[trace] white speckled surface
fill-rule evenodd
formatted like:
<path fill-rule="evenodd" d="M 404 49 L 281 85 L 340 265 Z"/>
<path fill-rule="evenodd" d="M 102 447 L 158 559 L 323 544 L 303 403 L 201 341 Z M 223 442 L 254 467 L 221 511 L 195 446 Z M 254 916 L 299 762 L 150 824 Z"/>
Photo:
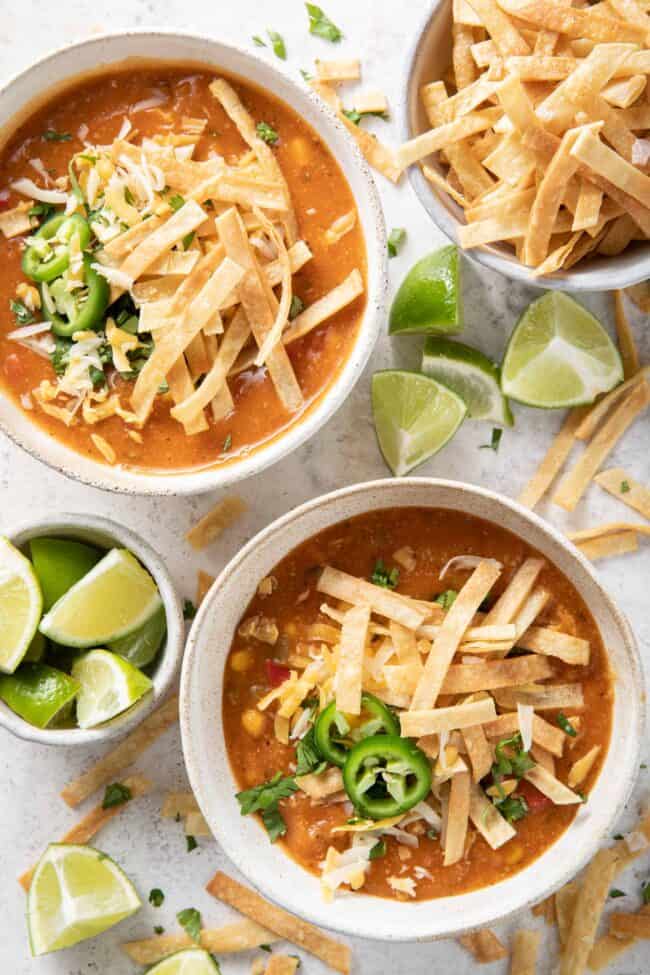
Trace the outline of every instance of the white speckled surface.
<path fill-rule="evenodd" d="M 174 931 L 176 911 L 195 905 L 211 927 L 227 920 L 228 912 L 202 890 L 216 866 L 228 867 L 214 844 L 201 839 L 199 850 L 187 855 L 180 825 L 159 819 L 160 793 L 185 784 L 178 734 L 171 730 L 138 764 L 156 781 L 158 792 L 127 809 L 102 833 L 99 845 L 125 865 L 146 904 L 138 915 L 97 940 L 61 953 L 30 962 L 24 923 L 24 897 L 14 878 L 37 856 L 47 842 L 61 835 L 77 817 L 56 795 L 68 779 L 88 764 L 93 754 L 36 747 L 0 733 L 0 971 L 15 974 L 80 975 L 93 972 L 126 975 L 136 969 L 118 949 L 119 942 L 151 934 L 155 923 Z M 360 384 L 345 405 L 314 442 L 240 489 L 251 509 L 220 543 L 197 557 L 182 540 L 187 526 L 217 498 L 140 500 L 101 493 L 58 477 L 5 441 L 0 444 L 1 532 L 43 510 L 84 511 L 108 515 L 137 529 L 166 557 L 183 595 L 193 595 L 197 567 L 215 574 L 233 552 L 259 528 L 301 501 L 338 486 L 387 474 L 373 438 L 368 389 L 371 372 L 394 364 L 415 367 L 421 343 L 415 338 L 382 339 Z M 97 31 L 132 26 L 161 26 L 197 30 L 242 42 L 269 26 L 285 35 L 291 68 L 308 67 L 315 56 L 362 55 L 366 82 L 383 88 L 396 104 L 410 35 L 426 8 L 424 0 L 398 4 L 391 0 L 325 0 L 325 9 L 344 30 L 347 38 L 335 49 L 307 34 L 305 10 L 299 0 L 238 0 L 236 6 L 202 0 L 114 0 L 110 7 L 105 1 L 69 0 L 63 5 L 38 0 L 6 3 L 0 28 L 0 55 L 3 75 L 10 75 L 50 48 Z M 490 426 L 467 423 L 451 445 L 417 472 L 468 480 L 515 496 L 545 450 L 560 421 L 559 416 L 519 408 L 516 429 L 505 433 L 498 454 L 477 447 L 490 439 Z M 514 320 L 534 294 L 466 264 L 464 290 L 467 325 L 463 338 L 498 357 Z M 463 950 L 453 944 L 402 946 L 356 942 L 354 946 L 354 972 L 366 975 L 428 975 L 452 968 L 459 975 L 479 970 Z M 647 589 L 650 556 L 647 544 L 638 554 L 600 564 L 602 578 L 631 620 L 646 660 L 650 659 Z M 398 189 L 380 181 L 388 226 L 406 227 L 409 242 L 390 269 L 394 285 L 415 258 L 442 242 L 405 182 Z M 634 426 L 612 459 L 638 477 L 650 480 L 650 415 Z M 626 516 L 621 505 L 593 486 L 571 520 L 574 527 Z M 637 906 L 640 883 L 650 878 L 648 857 L 617 883 L 630 896 L 616 902 L 618 910 Z M 642 944 L 613 964 L 611 975 L 641 975 L 650 969 L 650 948 Z M 221 958 L 224 975 L 249 972 L 251 956 Z M 611 326 L 613 305 L 605 295 L 584 301 Z M 551 975 L 555 949 L 554 937 L 547 933 L 539 975 Z M 648 797 L 648 772 L 642 770 L 628 821 Z M 634 322 L 645 360 L 650 362 L 650 337 L 646 320 Z M 166 891 L 165 905 L 156 911 L 146 903 L 149 889 L 156 886 Z M 561 527 L 569 523 L 563 511 L 549 506 L 540 510 Z M 303 957 L 307 975 L 320 975 L 326 970 L 310 956 Z M 397 122 L 373 124 L 387 139 L 396 138 Z M 486 970 L 501 975 L 507 967 L 499 963 Z"/>

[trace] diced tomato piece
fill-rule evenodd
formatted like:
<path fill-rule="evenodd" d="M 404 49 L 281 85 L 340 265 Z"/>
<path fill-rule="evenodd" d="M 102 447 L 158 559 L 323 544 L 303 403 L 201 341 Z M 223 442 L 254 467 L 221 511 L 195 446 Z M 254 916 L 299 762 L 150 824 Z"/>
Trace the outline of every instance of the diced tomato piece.
<path fill-rule="evenodd" d="M 18 383 L 24 379 L 25 375 L 25 371 L 23 363 L 18 354 L 11 353 L 5 357 L 2 365 L 4 373 L 9 381 Z"/>
<path fill-rule="evenodd" d="M 9 190 L 5 189 L 0 191 L 0 210 L 5 210 L 9 208 L 10 198 L 10 194 Z"/>
<path fill-rule="evenodd" d="M 525 800 L 531 813 L 543 810 L 552 804 L 550 799 L 541 793 L 537 788 L 527 781 L 521 780 L 516 790 L 517 794 L 522 796 Z"/>
<path fill-rule="evenodd" d="M 268 683 L 272 688 L 276 688 L 286 681 L 290 675 L 290 669 L 286 666 L 272 659 L 266 659 L 265 665 Z"/>

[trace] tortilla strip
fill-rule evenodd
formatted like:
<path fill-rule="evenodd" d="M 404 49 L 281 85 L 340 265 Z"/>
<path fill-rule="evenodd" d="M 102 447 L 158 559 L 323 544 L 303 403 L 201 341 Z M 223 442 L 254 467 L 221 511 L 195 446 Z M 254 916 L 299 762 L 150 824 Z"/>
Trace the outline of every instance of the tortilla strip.
<path fill-rule="evenodd" d="M 573 447 L 575 436 L 575 432 L 583 418 L 582 412 L 573 409 L 567 415 L 560 430 L 554 439 L 537 470 L 518 498 L 519 503 L 533 509 L 546 492 L 561 469 Z"/>
<path fill-rule="evenodd" d="M 598 225 L 600 213 L 603 201 L 603 190 L 585 180 L 581 180 L 580 191 L 574 215 L 574 219 L 572 227 L 572 231 L 585 230 L 590 229 Z"/>
<path fill-rule="evenodd" d="M 571 150 L 585 127 L 569 130 L 564 134 L 560 146 L 544 173 L 530 215 L 530 220 L 524 243 L 525 263 L 535 266 L 540 264 L 547 256 L 552 232 L 566 187 L 578 168 L 577 159 L 571 155 Z M 575 219 L 571 229 L 575 229 Z"/>
<path fill-rule="evenodd" d="M 563 731 L 547 722 L 538 715 L 533 715 L 533 741 L 556 757 L 562 757 L 564 745 L 566 737 Z M 483 725 L 483 731 L 488 738 L 499 739 L 514 734 L 519 731 L 519 719 L 516 711 L 500 715 L 492 721 Z"/>
<path fill-rule="evenodd" d="M 618 41 L 617 42 L 643 43 L 643 31 L 638 27 L 611 17 L 606 17 L 587 8 L 563 7 L 548 0 L 537 0 L 531 3 L 524 0 L 497 0 L 502 9 L 521 20 L 525 20 L 537 27 L 555 31 L 573 38 L 587 39 L 602 43 Z"/>
<path fill-rule="evenodd" d="M 584 555 L 592 561 L 604 558 L 624 555 L 638 550 L 638 535 L 633 531 L 624 531 L 577 543 L 577 546 Z"/>
<path fill-rule="evenodd" d="M 533 624 L 548 602 L 551 597 L 550 591 L 540 586 L 536 586 L 533 590 L 522 606 L 515 618 L 515 622 L 516 633 L 513 639 L 513 646 L 518 640 Z"/>
<path fill-rule="evenodd" d="M 447 194 L 460 206 L 464 209 L 468 209 L 469 203 L 444 177 L 440 175 L 436 169 L 426 164 L 422 164 L 421 168 L 424 176 L 432 185 Z"/>
<path fill-rule="evenodd" d="M 570 151 L 572 156 L 584 164 L 592 171 L 609 180 L 617 187 L 637 200 L 646 208 L 650 207 L 650 178 L 612 149 L 607 146 L 591 132 L 585 129 L 576 140 Z"/>
<path fill-rule="evenodd" d="M 357 144 L 360 151 L 369 164 L 393 183 L 397 183 L 401 176 L 403 169 L 398 163 L 395 153 L 378 140 L 372 133 L 350 121 L 343 113 L 339 112 L 339 118 Z"/>
<path fill-rule="evenodd" d="M 316 928 L 269 902 L 256 893 L 218 870 L 206 888 L 211 895 L 251 918 L 257 919 L 276 934 L 314 955 L 343 975 L 350 975 L 351 953 L 349 947 L 331 938 Z"/>
<path fill-rule="evenodd" d="M 132 799 L 145 795 L 151 791 L 152 783 L 140 774 L 135 774 L 124 779 L 121 785 L 129 789 L 131 793 L 130 799 L 118 805 L 106 808 L 100 803 L 92 809 L 60 839 L 58 843 L 85 845 L 113 818 L 121 812 Z M 25 891 L 29 890 L 37 864 L 34 864 L 17 879 Z"/>
<path fill-rule="evenodd" d="M 460 732 L 461 741 L 464 745 L 471 765 L 473 781 L 477 783 L 490 772 L 493 762 L 493 750 L 487 739 L 484 729 L 484 725 L 477 725 L 465 728 Z M 468 697 L 462 702 L 466 705 L 482 699 L 487 699 L 487 696 L 477 694 Z"/>
<path fill-rule="evenodd" d="M 575 433 L 576 439 L 589 440 L 609 411 L 638 386 L 643 383 L 644 379 L 650 372 L 650 367 L 643 367 L 638 373 L 621 383 L 599 399 L 583 414 L 582 419 Z"/>
<path fill-rule="evenodd" d="M 501 109 L 486 109 L 481 112 L 474 112 L 461 117 L 432 129 L 402 144 L 396 151 L 396 159 L 399 166 L 403 169 L 444 148 L 448 144 L 457 142 L 490 128 L 501 114 Z"/>
<path fill-rule="evenodd" d="M 541 932 L 532 930 L 516 930 L 514 935 L 510 971 L 510 975 L 535 975 L 539 948 L 541 937 Z"/>
<path fill-rule="evenodd" d="M 450 666 L 441 687 L 441 694 L 454 694 L 471 693 L 482 690 L 492 690 L 545 679 L 553 675 L 553 667 L 545 657 L 529 655 L 507 659 L 483 662 L 475 664 L 462 664 Z"/>
<path fill-rule="evenodd" d="M 479 963 L 485 964 L 508 957 L 508 951 L 493 931 L 487 927 L 479 930 L 458 936 L 457 940 Z"/>
<path fill-rule="evenodd" d="M 584 755 L 573 764 L 570 769 L 567 780 L 569 787 L 573 789 L 583 783 L 588 776 L 601 750 L 601 745 L 595 745 Z"/>
<path fill-rule="evenodd" d="M 456 863 L 463 858 L 468 827 L 471 787 L 472 785 L 469 772 L 464 771 L 452 776 L 447 814 L 447 827 L 445 837 L 443 866 L 448 866 Z"/>
<path fill-rule="evenodd" d="M 472 782 L 471 789 L 469 817 L 477 830 L 492 849 L 497 850 L 516 835 L 516 831 L 505 819 L 485 794 L 478 784 Z"/>
<path fill-rule="evenodd" d="M 460 591 L 456 599 L 444 619 L 427 658 L 423 672 L 419 680 L 410 705 L 410 710 L 422 710 L 434 707 L 452 660 L 475 614 L 501 572 L 500 565 L 487 561 L 481 561 Z M 470 691 L 481 688 L 469 688 Z"/>
<path fill-rule="evenodd" d="M 617 857 L 609 848 L 598 852 L 587 867 L 582 879 L 571 926 L 560 960 L 560 975 L 583 975 L 593 945 L 600 920 L 616 870 Z"/>
<path fill-rule="evenodd" d="M 555 893 L 555 909 L 557 920 L 559 937 L 561 946 L 565 946 L 573 920 L 580 885 L 575 880 L 564 885 Z"/>
<path fill-rule="evenodd" d="M 141 241 L 147 237 L 163 223 L 165 217 L 153 215 L 125 231 L 105 244 L 103 248 L 104 254 L 113 259 L 122 259 L 135 248 Z"/>
<path fill-rule="evenodd" d="M 364 292 L 364 284 L 362 276 L 358 269 L 354 269 L 342 282 L 325 295 L 315 301 L 302 312 L 291 322 L 282 335 L 282 341 L 287 344 L 303 336 L 348 305 Z"/>
<path fill-rule="evenodd" d="M 317 58 L 315 61 L 316 73 L 318 82 L 332 84 L 361 80 L 361 67 L 359 59 L 322 60 Z"/>
<path fill-rule="evenodd" d="M 416 630 L 422 625 L 426 616 L 390 590 L 384 588 L 354 577 L 327 565 L 323 570 L 317 584 L 317 590 L 329 596 L 357 606 L 369 606 L 374 613 L 401 624 L 409 629 Z"/>
<path fill-rule="evenodd" d="M 197 250 L 177 251 L 179 250 L 170 250 L 159 257 L 147 270 L 147 275 L 154 275 L 165 276 L 170 275 L 183 276 L 190 273 L 201 256 L 201 252 Z"/>
<path fill-rule="evenodd" d="M 517 645 L 524 649 L 537 653 L 558 658 L 571 665 L 588 665 L 590 657 L 590 646 L 589 641 L 545 627 L 530 626 L 517 640 Z"/>
<path fill-rule="evenodd" d="M 353 606 L 345 615 L 342 627 L 337 667 L 334 679 L 334 689 L 337 709 L 342 712 L 357 715 L 361 713 L 362 678 L 365 646 L 367 638 L 371 611 L 369 606 Z"/>
<path fill-rule="evenodd" d="M 572 469 L 563 479 L 553 499 L 555 503 L 569 511 L 573 511 L 581 498 L 589 483 L 593 478 L 619 440 L 639 414 L 643 412 L 650 403 L 650 389 L 644 381 L 633 390 L 613 412 L 596 434 Z"/>
<path fill-rule="evenodd" d="M 500 707 L 507 709 L 516 709 L 518 703 L 531 705 L 537 710 L 555 710 L 568 708 L 581 711 L 584 707 L 584 699 L 581 683 L 569 684 L 541 685 L 537 688 L 523 686 L 509 688 L 495 689 L 493 696 Z"/>
<path fill-rule="evenodd" d="M 264 971 L 264 975 L 293 975 L 301 965 L 301 959 L 296 956 L 291 956 L 276 954 L 271 956 Z"/>
<path fill-rule="evenodd" d="M 616 936 L 609 933 L 600 937 L 595 943 L 588 960 L 589 968 L 594 971 L 599 971 L 611 964 L 619 955 L 623 953 L 636 942 L 636 938 L 629 936 Z M 650 915 L 650 904 L 642 906 L 638 913 L 644 915 Z"/>
<path fill-rule="evenodd" d="M 540 902 L 531 908 L 531 913 L 537 917 L 543 917 L 546 924 L 556 924 L 554 895 L 551 895 Z"/>
<path fill-rule="evenodd" d="M 626 109 L 633 105 L 637 100 L 645 91 L 647 79 L 645 75 L 636 75 L 626 78 L 610 82 L 602 92 L 602 97 L 612 106 L 616 108 Z"/>
<path fill-rule="evenodd" d="M 186 532 L 185 538 L 195 550 L 201 550 L 213 542 L 223 531 L 229 525 L 246 511 L 247 506 L 241 498 L 233 495 L 224 498 L 210 509 L 203 517 Z"/>
<path fill-rule="evenodd" d="M 201 929 L 199 945 L 207 951 L 217 953 L 230 953 L 251 950 L 263 944 L 276 943 L 281 938 L 252 920 L 242 919 L 215 929 Z M 122 943 L 121 948 L 135 963 L 145 966 L 151 965 L 184 948 L 195 947 L 196 943 L 188 934 L 176 934 L 172 935 L 161 935 L 137 941 Z"/>
<path fill-rule="evenodd" d="M 458 118 L 467 114 L 491 98 L 498 88 L 498 84 L 481 77 L 472 84 L 458 91 L 456 95 L 452 96 L 437 104 L 431 111 L 431 116 L 433 116 L 432 127 L 439 126 L 453 121 Z"/>
<path fill-rule="evenodd" d="M 458 90 L 464 89 L 475 81 L 477 74 L 476 67 L 472 57 L 471 50 L 474 40 L 472 28 L 454 21 L 452 25 L 452 60 L 454 76 Z"/>
<path fill-rule="evenodd" d="M 212 838 L 212 833 L 207 822 L 200 811 L 189 813 L 185 820 L 184 828 L 186 836 L 203 837 L 208 837 Z"/>
<path fill-rule="evenodd" d="M 322 799 L 340 792 L 344 788 L 341 770 L 337 767 L 331 767 L 326 772 L 317 775 L 312 773 L 296 777 L 296 783 L 301 790 L 313 799 Z"/>
<path fill-rule="evenodd" d="M 577 66 L 578 62 L 576 58 L 544 55 L 536 54 L 527 56 L 513 56 L 506 59 L 505 66 L 510 75 L 518 77 L 521 81 L 560 81 L 568 77 Z"/>
<path fill-rule="evenodd" d="M 168 818 L 184 817 L 191 813 L 199 811 L 199 806 L 192 792 L 169 792 L 165 798 L 161 810 L 161 817 Z"/>
<path fill-rule="evenodd" d="M 134 763 L 141 753 L 147 749 L 163 732 L 178 720 L 178 695 L 173 695 L 156 710 L 145 718 L 139 726 L 79 777 L 68 784 L 61 792 L 61 796 L 69 806 L 75 807 L 104 785 L 117 779 L 120 773 Z"/>
<path fill-rule="evenodd" d="M 523 55 L 530 53 L 530 48 L 510 19 L 494 0 L 468 0 L 469 4 L 478 16 L 482 25 L 493 40 L 502 56 Z"/>
<path fill-rule="evenodd" d="M 625 312 L 623 294 L 621 290 L 616 290 L 614 294 L 615 302 L 615 316 L 618 344 L 624 370 L 624 377 L 627 379 L 639 372 L 639 356 L 631 326 Z"/>
<path fill-rule="evenodd" d="M 494 701 L 489 697 L 480 700 L 451 706 L 419 711 L 413 710 L 402 712 L 400 716 L 401 734 L 405 737 L 427 736 L 457 729 L 461 729 L 470 727 L 494 720 L 496 716 Z"/>
<path fill-rule="evenodd" d="M 635 480 L 622 468 L 611 468 L 597 474 L 594 479 L 597 484 L 628 506 L 643 515 L 646 519 L 650 520 L 650 488 Z"/>
<path fill-rule="evenodd" d="M 457 229 L 459 242 L 463 249 L 468 249 L 490 243 L 525 237 L 528 227 L 528 212 L 504 217 L 495 217 L 467 225 L 460 224 Z M 572 218 L 571 213 L 559 212 L 552 232 L 557 233 L 569 231 L 571 226 Z"/>
<path fill-rule="evenodd" d="M 388 101 L 385 94 L 381 91 L 377 89 L 371 89 L 355 93 L 354 100 L 354 109 L 358 112 L 362 114 L 368 113 L 382 115 L 387 115 L 389 108 Z"/>
<path fill-rule="evenodd" d="M 516 617 L 525 601 L 529 596 L 538 577 L 545 565 L 545 560 L 536 558 L 527 558 L 517 570 L 505 589 L 483 620 L 484 625 L 494 625 L 510 623 Z"/>
<path fill-rule="evenodd" d="M 524 778 L 532 784 L 543 794 L 552 800 L 555 805 L 567 805 L 571 804 L 582 803 L 582 798 L 562 783 L 552 774 L 539 764 L 525 773 Z"/>
<path fill-rule="evenodd" d="M 274 324 L 274 313 L 271 302 L 276 300 L 271 292 L 271 297 L 261 278 L 259 267 L 240 216 L 236 209 L 232 208 L 219 216 L 216 221 L 220 237 L 228 255 L 245 270 L 244 276 L 239 285 L 239 295 L 258 348 L 262 347 Z M 295 412 L 303 405 L 303 397 L 291 363 L 282 344 L 277 342 L 267 357 L 265 363 L 279 398 L 288 411 Z"/>

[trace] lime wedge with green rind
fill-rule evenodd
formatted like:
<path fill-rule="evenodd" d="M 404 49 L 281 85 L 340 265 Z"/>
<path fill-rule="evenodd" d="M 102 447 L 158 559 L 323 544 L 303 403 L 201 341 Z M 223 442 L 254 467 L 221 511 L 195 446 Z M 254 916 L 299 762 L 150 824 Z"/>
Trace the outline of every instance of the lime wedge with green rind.
<path fill-rule="evenodd" d="M 219 967 L 209 953 L 203 949 L 196 947 L 181 950 L 163 959 L 148 970 L 147 975 L 214 975 L 219 972 Z"/>
<path fill-rule="evenodd" d="M 163 605 L 139 629 L 128 635 L 112 642 L 108 645 L 108 649 L 118 654 L 134 666 L 140 668 L 145 667 L 154 660 L 162 645 L 166 634 L 166 615 Z"/>
<path fill-rule="evenodd" d="M 511 336 L 501 369 L 501 387 L 506 396 L 532 407 L 547 408 L 564 408 L 593 402 L 596 396 L 609 390 L 623 380 L 623 369 L 619 353 L 600 322 L 583 307 L 567 295 L 558 291 L 549 291 L 526 308 Z"/>
<path fill-rule="evenodd" d="M 32 955 L 36 956 L 69 947 L 83 940 L 94 937 L 136 912 L 142 906 L 134 886 L 118 865 L 107 855 L 89 846 L 61 844 L 50 844 L 37 865 L 29 889 L 27 904 L 27 919 Z"/>
<path fill-rule="evenodd" d="M 23 662 L 36 662 L 42 660 L 47 647 L 47 639 L 37 630 L 23 658 Z"/>
<path fill-rule="evenodd" d="M 459 256 L 456 246 L 450 245 L 429 254 L 416 263 L 407 274 L 395 295 L 389 316 L 389 334 L 424 333 L 456 333 L 462 328 L 460 276 Z"/>
<path fill-rule="evenodd" d="M 380 448 L 388 465 L 396 476 L 401 476 L 437 452 L 451 439 L 466 415 L 467 407 L 457 394 L 432 378 L 417 373 L 399 370 L 386 370 L 374 374 L 372 381 L 372 401 L 375 426 Z"/>
<path fill-rule="evenodd" d="M 61 597 L 43 618 L 39 627 L 40 631 L 55 642 L 68 647 L 88 647 L 105 645 L 137 630 L 160 608 L 162 602 L 153 579 L 132 554 L 124 549 L 113 549 Z"/>
<path fill-rule="evenodd" d="M 480 351 L 461 343 L 444 338 L 431 336 L 426 339 L 422 362 L 422 371 L 457 393 L 467 405 L 467 418 L 489 421 L 511 427 L 514 421 L 507 400 L 501 392 L 499 367 Z"/>
<path fill-rule="evenodd" d="M 0 536 L 0 672 L 13 673 L 29 648 L 37 629 L 42 610 L 42 596 L 40 587 L 31 562 L 5 538 Z"/>
<path fill-rule="evenodd" d="M 150 691 L 153 685 L 150 679 L 138 669 L 118 655 L 101 648 L 92 650 L 79 656 L 72 666 L 72 677 L 79 682 L 80 687 L 77 697 L 77 722 L 80 728 L 91 728 L 106 722 L 128 709 Z"/>
<path fill-rule="evenodd" d="M 39 728 L 49 727 L 59 719 L 67 706 L 76 696 L 80 686 L 77 680 L 65 673 L 41 662 L 22 664 L 14 674 L 0 676 L 0 697 L 9 708 L 30 724 Z"/>
<path fill-rule="evenodd" d="M 61 596 L 65 594 L 70 588 L 92 569 L 102 556 L 102 552 L 96 548 L 74 540 L 45 537 L 38 537 L 30 541 L 31 558 L 43 595 L 43 609 L 47 612 Z"/>

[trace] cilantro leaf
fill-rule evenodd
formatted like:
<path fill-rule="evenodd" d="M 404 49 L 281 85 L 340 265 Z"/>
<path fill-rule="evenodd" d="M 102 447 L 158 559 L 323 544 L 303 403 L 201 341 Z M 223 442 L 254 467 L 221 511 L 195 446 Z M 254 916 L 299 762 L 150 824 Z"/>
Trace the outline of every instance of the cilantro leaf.
<path fill-rule="evenodd" d="M 294 294 L 292 296 L 289 313 L 289 320 L 293 320 L 303 311 L 304 307 L 304 303 L 300 297 Z"/>
<path fill-rule="evenodd" d="M 160 925 L 156 925 L 153 930 L 156 935 L 160 935 L 164 933 L 164 927 Z"/>
<path fill-rule="evenodd" d="M 264 40 L 258 35 L 253 35 L 252 40 L 256 46 L 261 47 L 265 47 L 267 46 Z"/>
<path fill-rule="evenodd" d="M 69 350 L 72 344 L 71 340 L 58 336 L 53 336 L 55 344 L 55 348 L 49 355 L 52 366 L 57 376 L 63 375 L 67 367 L 68 363 Z"/>
<path fill-rule="evenodd" d="M 279 135 L 268 123 L 261 121 L 256 126 L 256 131 L 258 135 L 263 141 L 272 146 L 277 144 L 279 140 Z"/>
<path fill-rule="evenodd" d="M 434 602 L 440 605 L 444 610 L 449 610 L 455 601 L 458 595 L 457 591 L 452 589 L 448 589 L 435 596 Z"/>
<path fill-rule="evenodd" d="M 198 847 L 197 841 L 193 835 L 186 835 L 186 852 L 190 853 L 191 852 Z"/>
<path fill-rule="evenodd" d="M 388 236 L 387 245 L 388 254 L 391 258 L 396 257 L 404 243 L 406 238 L 406 230 L 403 228 L 393 228 Z"/>
<path fill-rule="evenodd" d="M 167 201 L 172 209 L 172 210 L 176 211 L 180 209 L 186 202 L 183 196 L 179 194 L 174 194 Z"/>
<path fill-rule="evenodd" d="M 379 118 L 385 121 L 389 121 L 389 114 L 385 111 L 363 111 L 361 112 L 354 108 L 352 109 L 343 109 L 342 113 L 349 121 L 358 126 L 363 118 L 366 117 L 371 116 Z"/>
<path fill-rule="evenodd" d="M 281 814 L 277 806 L 273 806 L 261 812 L 261 817 L 271 843 L 275 843 L 278 839 L 286 834 L 287 830 L 286 823 Z"/>
<path fill-rule="evenodd" d="M 609 891 L 609 897 L 613 899 L 627 896 L 625 892 L 617 888 L 614 888 Z"/>
<path fill-rule="evenodd" d="M 620 493 L 625 494 L 623 493 L 627 493 L 631 490 L 629 482 L 627 480 L 623 480 L 620 485 Z"/>
<path fill-rule="evenodd" d="M 232 434 L 229 432 L 224 441 L 222 448 L 222 452 L 228 452 L 232 445 Z"/>
<path fill-rule="evenodd" d="M 71 140 L 72 138 L 71 134 L 66 132 L 58 132 L 52 129 L 48 129 L 43 132 L 42 137 L 45 141 L 56 142 L 66 142 Z"/>
<path fill-rule="evenodd" d="M 271 42 L 274 53 L 279 59 L 286 60 L 287 55 L 286 46 L 283 37 L 278 32 L 268 29 L 267 30 L 267 34 Z"/>
<path fill-rule="evenodd" d="M 523 744 L 520 732 L 510 737 L 502 739 L 498 742 L 495 748 L 495 762 L 492 767 L 492 776 L 496 784 L 505 776 L 514 776 L 519 779 L 523 777 L 525 773 L 534 767 L 536 763 L 530 757 L 529 753 L 523 749 Z"/>
<path fill-rule="evenodd" d="M 22 300 L 14 299 L 9 302 L 10 309 L 18 325 L 27 325 L 33 323 L 35 320 L 34 316 L 24 303 Z"/>
<path fill-rule="evenodd" d="M 314 773 L 318 774 L 324 770 L 326 763 L 322 761 L 321 757 L 316 747 L 314 737 L 314 730 L 312 727 L 296 745 L 296 770 L 295 775 L 298 776 Z"/>
<path fill-rule="evenodd" d="M 490 443 L 479 445 L 479 449 L 490 449 L 497 453 L 499 448 L 503 432 L 501 428 L 494 427 L 492 430 L 491 439 Z"/>
<path fill-rule="evenodd" d="M 183 618 L 186 620 L 191 620 L 196 616 L 197 608 L 192 601 L 188 599 L 184 599 L 183 604 Z"/>
<path fill-rule="evenodd" d="M 375 845 L 370 849 L 369 856 L 369 860 L 371 861 L 385 856 L 387 848 L 386 843 L 384 839 L 379 839 Z"/>
<path fill-rule="evenodd" d="M 528 812 L 528 806 L 523 796 L 519 797 L 512 795 L 500 800 L 494 802 L 495 806 L 508 823 L 512 823 L 524 818 Z"/>
<path fill-rule="evenodd" d="M 303 78 L 306 82 L 308 82 L 312 80 L 313 76 L 310 72 L 305 69 L 300 68 L 300 73 Z"/>
<path fill-rule="evenodd" d="M 49 218 L 55 210 L 55 207 L 51 204 L 40 202 L 36 202 L 29 210 L 27 215 L 31 218 L 36 218 L 43 221 L 43 222 Z"/>
<path fill-rule="evenodd" d="M 162 890 L 158 888 L 154 888 L 150 890 L 149 897 L 149 903 L 156 908 L 160 907 L 163 903 L 165 898 Z"/>
<path fill-rule="evenodd" d="M 190 938 L 197 943 L 200 943 L 200 938 L 202 923 L 201 914 L 197 909 L 191 907 L 179 911 L 176 916 L 179 923 L 184 929 Z"/>
<path fill-rule="evenodd" d="M 313 34 L 333 43 L 339 42 L 343 36 L 342 31 L 331 21 L 320 7 L 314 4 L 306 3 L 305 5 L 308 13 L 309 21 L 309 31 Z"/>
<path fill-rule="evenodd" d="M 132 798 L 132 793 L 130 788 L 118 782 L 106 786 L 104 797 L 102 803 L 102 808 L 107 809 L 118 806 L 127 802 Z"/>
<path fill-rule="evenodd" d="M 275 842 L 278 838 L 286 833 L 286 825 L 279 810 L 279 801 L 292 795 L 297 789 L 297 785 L 294 779 L 290 777 L 284 777 L 278 772 L 271 780 L 249 789 L 236 794 L 242 816 L 259 811 L 271 842 Z"/>
<path fill-rule="evenodd" d="M 563 712 L 559 712 L 556 719 L 558 725 L 568 736 L 572 737 L 576 737 L 577 733 L 575 729 L 571 724 Z"/>
<path fill-rule="evenodd" d="M 397 567 L 390 570 L 386 568 L 382 559 L 378 559 L 375 564 L 371 577 L 371 582 L 376 585 L 390 589 L 394 589 L 398 586 L 400 572 Z"/>
<path fill-rule="evenodd" d="M 644 906 L 645 905 L 650 903 L 650 881 L 643 884 L 641 888 L 641 894 Z"/>

